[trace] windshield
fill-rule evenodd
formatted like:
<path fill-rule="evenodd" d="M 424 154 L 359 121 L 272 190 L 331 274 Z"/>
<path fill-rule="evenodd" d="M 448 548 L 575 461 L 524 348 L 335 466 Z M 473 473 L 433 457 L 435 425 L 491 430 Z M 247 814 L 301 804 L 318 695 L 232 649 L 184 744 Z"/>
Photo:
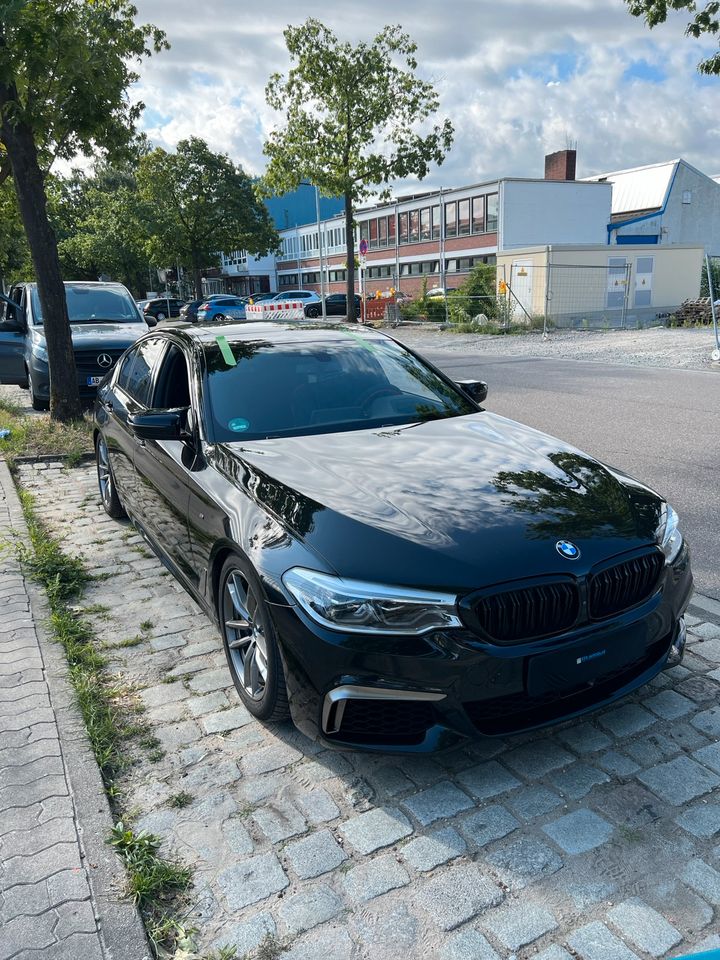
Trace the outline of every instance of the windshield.
<path fill-rule="evenodd" d="M 207 391 L 214 442 L 226 442 L 343 431 L 420 422 L 475 413 L 478 408 L 460 392 L 398 344 L 390 340 L 367 340 L 360 335 L 348 333 L 341 340 L 292 343 L 257 341 L 228 342 L 221 336 L 205 347 Z"/>
<path fill-rule="evenodd" d="M 102 286 L 87 284 L 66 284 L 65 289 L 69 320 L 71 324 L 104 322 L 123 323 L 135 323 L 142 322 L 137 306 L 127 290 L 120 286 Z M 32 289 L 32 312 L 35 325 L 40 325 L 44 322 L 37 288 L 35 285 Z"/>

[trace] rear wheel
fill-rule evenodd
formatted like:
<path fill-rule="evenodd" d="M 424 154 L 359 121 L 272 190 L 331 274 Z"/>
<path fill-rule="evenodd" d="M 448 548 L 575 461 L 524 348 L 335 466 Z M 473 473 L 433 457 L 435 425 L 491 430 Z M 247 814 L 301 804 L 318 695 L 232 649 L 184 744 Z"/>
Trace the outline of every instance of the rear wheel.
<path fill-rule="evenodd" d="M 246 708 L 257 718 L 264 721 L 278 722 L 288 719 L 289 713 L 283 669 L 274 629 L 258 578 L 248 563 L 234 555 L 227 559 L 221 571 L 218 610 L 226 655 L 234 684 Z"/>
<path fill-rule="evenodd" d="M 216 321 L 220 322 L 225 321 L 226 318 L 224 314 L 220 313 L 218 313 L 212 318 Z"/>
<path fill-rule="evenodd" d="M 108 515 L 115 519 L 123 519 L 126 514 L 117 494 L 115 483 L 110 464 L 106 442 L 100 434 L 96 442 L 96 459 L 98 482 L 103 507 Z"/>

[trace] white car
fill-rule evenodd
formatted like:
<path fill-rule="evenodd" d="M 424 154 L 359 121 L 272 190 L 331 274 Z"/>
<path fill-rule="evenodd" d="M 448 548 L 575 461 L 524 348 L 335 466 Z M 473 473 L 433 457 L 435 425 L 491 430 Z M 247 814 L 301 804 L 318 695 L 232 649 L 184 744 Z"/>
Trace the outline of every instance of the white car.
<path fill-rule="evenodd" d="M 305 303 L 320 302 L 321 298 L 316 292 L 307 290 L 290 290 L 277 294 L 269 299 L 272 301 L 301 300 Z"/>

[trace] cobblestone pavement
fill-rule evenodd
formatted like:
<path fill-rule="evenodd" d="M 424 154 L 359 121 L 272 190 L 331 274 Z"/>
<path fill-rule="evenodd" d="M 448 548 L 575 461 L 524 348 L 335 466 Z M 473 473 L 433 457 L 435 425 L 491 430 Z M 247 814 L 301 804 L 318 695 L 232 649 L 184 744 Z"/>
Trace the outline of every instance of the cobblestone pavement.
<path fill-rule="evenodd" d="M 100 507 L 91 466 L 70 470 L 43 463 L 20 468 L 21 484 L 36 496 L 40 512 L 66 546 L 107 577 L 89 587 L 84 603 L 109 608 L 91 617 L 115 672 L 138 691 L 165 755 L 130 766 L 120 785 L 139 827 L 161 834 L 168 850 L 195 868 L 187 921 L 200 929 L 203 950 L 234 944 L 239 957 L 252 955 L 268 932 L 286 947 L 285 960 L 372 960 L 536 958 L 543 960 L 645 960 L 720 946 L 720 901 L 720 649 L 719 604 L 706 600 L 702 617 L 691 617 L 690 647 L 684 662 L 621 703 L 573 724 L 513 739 L 471 743 L 432 758 L 369 756 L 325 750 L 287 726 L 264 727 L 246 712 L 231 686 L 218 633 L 147 549 L 130 526 L 107 519 Z M 183 791 L 193 799 L 182 809 L 171 803 Z"/>
<path fill-rule="evenodd" d="M 37 634 L 25 580 L 14 557 L 4 549 L 0 569 L 0 960 L 103 960 L 106 956 L 88 876 L 87 862 L 68 774 L 67 746 L 59 732 L 58 717 L 59 704 L 51 697 L 46 660 Z M 6 495 L 6 488 L 12 489 L 12 482 L 4 464 L 0 463 L 0 540 L 5 541 L 23 524 L 17 502 Z"/>

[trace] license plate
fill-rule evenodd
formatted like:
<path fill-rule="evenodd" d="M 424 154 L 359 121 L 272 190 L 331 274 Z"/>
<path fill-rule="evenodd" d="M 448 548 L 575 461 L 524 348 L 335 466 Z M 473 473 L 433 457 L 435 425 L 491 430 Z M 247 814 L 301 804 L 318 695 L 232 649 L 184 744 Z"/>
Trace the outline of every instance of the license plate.
<path fill-rule="evenodd" d="M 101 382 L 103 378 L 102 376 L 87 376 L 87 386 L 98 386 Z"/>
<path fill-rule="evenodd" d="M 560 693 L 579 688 L 590 682 L 601 681 L 603 677 L 637 661 L 644 654 L 647 644 L 647 628 L 645 623 L 638 623 L 631 627 L 594 641 L 587 641 L 564 650 L 532 657 L 528 666 L 528 691 L 531 696 L 541 696 L 551 692 Z"/>

